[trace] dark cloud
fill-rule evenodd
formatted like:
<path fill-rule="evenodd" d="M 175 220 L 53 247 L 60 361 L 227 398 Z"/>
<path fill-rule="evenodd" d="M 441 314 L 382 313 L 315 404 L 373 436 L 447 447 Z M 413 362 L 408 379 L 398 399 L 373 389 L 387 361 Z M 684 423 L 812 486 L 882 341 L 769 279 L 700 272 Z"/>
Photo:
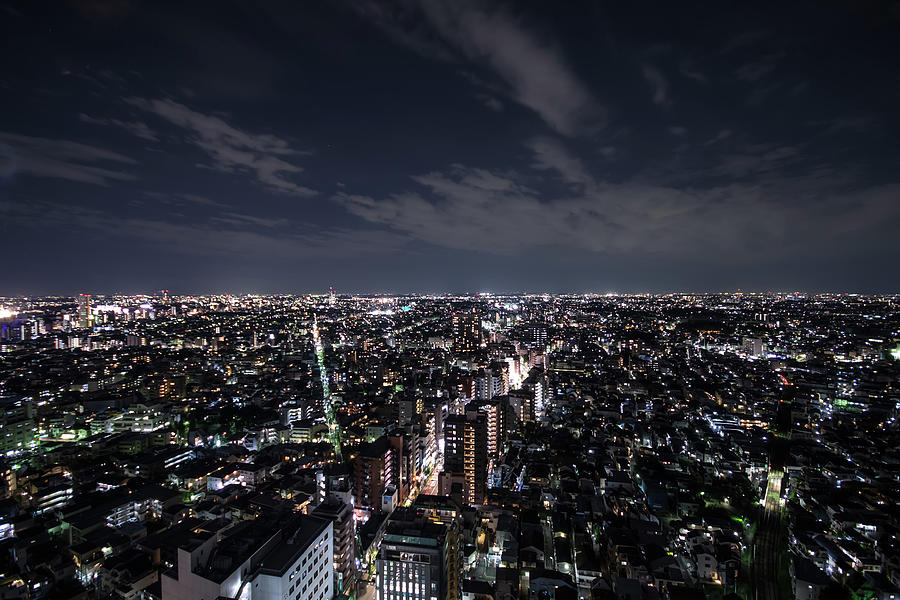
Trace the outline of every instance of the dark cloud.
<path fill-rule="evenodd" d="M 357 290 L 532 289 L 649 290 L 721 287 L 891 290 L 900 274 L 893 238 L 900 225 L 897 133 L 900 80 L 894 74 L 900 39 L 884 11 L 857 7 L 852 3 L 756 3 L 740 7 L 667 3 L 513 3 L 496 0 L 353 0 L 299 5 L 292 1 L 163 3 L 97 0 L 83 3 L 18 3 L 0 24 L 11 57 L 0 78 L 0 110 L 13 118 L 0 138 L 0 230 L 4 256 L 16 256 L 18 269 L 8 277 L 10 291 L 73 291 L 90 280 L 99 286 L 226 287 L 304 291 L 334 284 Z"/>
<path fill-rule="evenodd" d="M 0 204 L 0 215 L 9 223 L 26 223 L 40 218 L 46 226 L 63 226 L 77 231 L 84 236 L 100 236 L 112 243 L 144 244 L 157 251 L 177 249 L 179 255 L 190 259 L 210 260 L 215 258 L 266 260 L 282 264 L 295 262 L 298 258 L 353 257 L 363 252 L 381 254 L 396 251 L 404 244 L 404 238 L 379 232 L 359 232 L 338 228 L 320 230 L 284 219 L 267 219 L 257 215 L 231 212 L 209 218 L 173 221 L 165 218 L 166 214 L 122 216 L 99 210 L 50 202 L 38 202 L 27 205 Z"/>

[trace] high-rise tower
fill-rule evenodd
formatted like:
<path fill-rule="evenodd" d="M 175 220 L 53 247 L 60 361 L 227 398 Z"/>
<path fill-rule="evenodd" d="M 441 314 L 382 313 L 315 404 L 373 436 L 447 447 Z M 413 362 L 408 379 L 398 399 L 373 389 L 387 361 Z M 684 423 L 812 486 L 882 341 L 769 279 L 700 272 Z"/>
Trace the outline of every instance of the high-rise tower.
<path fill-rule="evenodd" d="M 475 352 L 480 348 L 481 342 L 481 319 L 479 313 L 474 310 L 462 310 L 453 312 L 453 321 L 452 325 L 453 333 L 453 347 L 455 353 L 462 354 L 467 354 Z"/>
<path fill-rule="evenodd" d="M 91 326 L 91 294 L 78 294 L 80 295 L 76 298 L 77 306 L 78 326 L 85 328 Z"/>
<path fill-rule="evenodd" d="M 451 415 L 446 418 L 443 429 L 445 442 L 444 459 L 444 475 L 441 479 L 443 486 L 452 486 L 454 480 L 461 478 L 463 485 L 462 499 L 471 504 L 483 504 L 486 497 L 488 465 L 488 431 L 487 416 L 476 409 L 466 411 L 466 415 Z M 452 489 L 441 489 L 441 494 L 451 495 Z"/>

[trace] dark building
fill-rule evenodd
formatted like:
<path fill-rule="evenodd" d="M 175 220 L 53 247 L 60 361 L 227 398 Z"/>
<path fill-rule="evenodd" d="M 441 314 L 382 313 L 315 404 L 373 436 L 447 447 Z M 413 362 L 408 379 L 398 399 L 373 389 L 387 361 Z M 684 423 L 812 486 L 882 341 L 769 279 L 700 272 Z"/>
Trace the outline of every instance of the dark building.
<path fill-rule="evenodd" d="M 469 310 L 461 310 L 453 312 L 453 350 L 458 354 L 469 354 L 478 351 L 481 345 L 481 318 L 479 313 L 475 309 Z"/>
<path fill-rule="evenodd" d="M 471 504 L 482 504 L 486 497 L 488 462 L 488 428 L 486 415 L 476 410 L 467 410 L 465 415 L 449 415 L 444 423 L 445 448 L 444 453 L 444 470 L 441 481 L 441 494 L 452 495 L 453 482 L 463 482 L 462 499 Z"/>
<path fill-rule="evenodd" d="M 534 322 L 528 325 L 526 330 L 528 339 L 529 342 L 533 345 L 541 348 L 546 347 L 548 338 L 548 329 L 546 323 Z"/>
<path fill-rule="evenodd" d="M 394 474 L 393 461 L 394 450 L 387 437 L 383 436 L 371 442 L 361 445 L 358 453 L 353 461 L 353 494 L 355 508 L 369 512 L 381 512 L 382 498 L 386 487 L 396 483 L 393 479 Z"/>

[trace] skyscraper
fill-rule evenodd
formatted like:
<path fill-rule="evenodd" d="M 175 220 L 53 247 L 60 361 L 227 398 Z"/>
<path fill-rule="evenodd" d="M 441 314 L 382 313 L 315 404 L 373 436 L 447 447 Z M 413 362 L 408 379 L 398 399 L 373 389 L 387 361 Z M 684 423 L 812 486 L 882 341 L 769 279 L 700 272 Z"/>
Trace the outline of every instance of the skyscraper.
<path fill-rule="evenodd" d="M 88 294 L 81 294 L 76 298 L 77 306 L 78 326 L 84 328 L 91 326 L 91 296 Z"/>
<path fill-rule="evenodd" d="M 480 314 L 474 309 L 468 310 L 461 310 L 453 312 L 453 320 L 452 324 L 453 332 L 453 347 L 455 353 L 462 354 L 467 354 L 475 352 L 480 348 L 481 342 L 481 323 Z"/>

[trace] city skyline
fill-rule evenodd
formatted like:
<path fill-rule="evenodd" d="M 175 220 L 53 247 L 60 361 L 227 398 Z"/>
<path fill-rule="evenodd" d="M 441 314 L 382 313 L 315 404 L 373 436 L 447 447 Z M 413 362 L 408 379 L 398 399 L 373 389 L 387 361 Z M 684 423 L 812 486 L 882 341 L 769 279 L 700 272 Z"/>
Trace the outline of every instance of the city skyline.
<path fill-rule="evenodd" d="M 194 600 L 201 597 L 240 600 L 703 600 L 889 600 L 900 595 L 900 547 L 897 543 L 900 386 L 900 297 L 835 294 L 364 296 L 342 294 L 182 296 L 165 289 L 155 295 L 0 298 L 0 541 L 16 552 L 4 555 L 0 592 L 24 600 Z"/>
<path fill-rule="evenodd" d="M 0 28 L 10 48 L 0 75 L 0 197 L 0 250 L 8 262 L 5 295 L 160 289 L 300 292 L 330 287 L 361 292 L 523 291 L 632 292 L 771 290 L 895 293 L 899 262 L 894 236 L 900 225 L 899 130 L 900 83 L 892 73 L 900 48 L 897 6 L 889 2 L 761 3 L 739 7 L 700 4 L 572 2 L 563 6 L 485 1 L 198 2 L 187 5 L 116 0 L 66 3 L 0 1 Z"/>

